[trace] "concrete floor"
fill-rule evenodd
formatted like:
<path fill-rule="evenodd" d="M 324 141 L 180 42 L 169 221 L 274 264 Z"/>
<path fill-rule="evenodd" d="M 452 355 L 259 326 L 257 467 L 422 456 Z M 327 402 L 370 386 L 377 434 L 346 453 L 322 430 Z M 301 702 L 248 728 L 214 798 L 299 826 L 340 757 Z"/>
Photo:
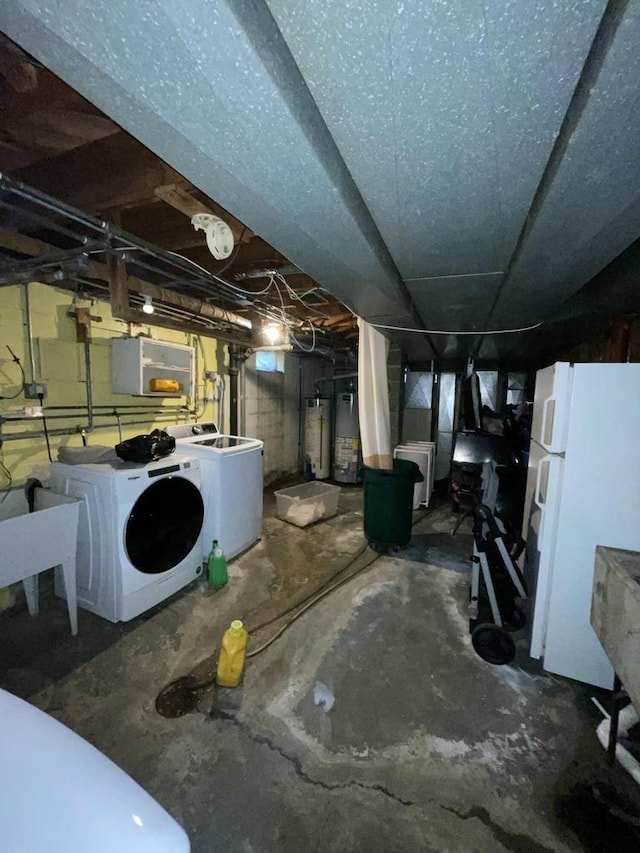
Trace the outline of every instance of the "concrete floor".
<path fill-rule="evenodd" d="M 156 695 L 167 682 L 191 671 L 206 678 L 221 634 L 231 618 L 243 617 L 250 629 L 273 618 L 317 589 L 362 550 L 362 492 L 357 486 L 342 489 L 338 516 L 302 531 L 277 519 L 272 495 L 266 495 L 263 541 L 230 565 L 230 585 L 215 595 L 202 585 L 194 586 L 146 616 L 126 625 L 113 625 L 82 611 L 79 638 L 70 638 L 64 605 L 45 591 L 39 619 L 31 620 L 23 610 L 0 616 L 0 685 L 47 711 L 96 745 L 144 786 L 187 829 L 194 853 L 296 851 L 431 851 L 435 853 L 546 853 L 550 851 L 630 851 L 640 849 L 640 790 L 619 767 L 609 768 L 594 733 L 600 717 L 590 700 L 595 690 L 533 671 L 520 639 L 516 665 L 495 668 L 479 659 L 471 648 L 466 614 L 471 538 L 464 528 L 452 538 L 455 519 L 446 505 L 417 521 L 411 546 L 387 557 L 364 550 L 346 573 L 371 562 L 370 566 L 302 616 L 271 647 L 249 662 L 243 687 L 238 692 L 206 693 L 196 710 L 176 720 L 159 716 L 154 707 Z M 318 681 L 336 698 L 330 711 L 312 701 Z M 269 637 L 282 623 L 278 621 L 252 635 L 252 647 Z"/>

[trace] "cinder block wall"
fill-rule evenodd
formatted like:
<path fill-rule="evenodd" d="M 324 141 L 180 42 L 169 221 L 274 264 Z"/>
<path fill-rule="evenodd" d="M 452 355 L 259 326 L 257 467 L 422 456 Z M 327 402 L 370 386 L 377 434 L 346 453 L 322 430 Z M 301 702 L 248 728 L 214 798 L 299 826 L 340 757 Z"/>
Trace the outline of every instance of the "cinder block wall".
<path fill-rule="evenodd" d="M 332 372 L 332 364 L 324 359 L 298 356 L 294 353 L 287 353 L 280 361 L 278 371 L 257 370 L 255 353 L 246 361 L 244 368 L 243 399 L 244 422 L 241 427 L 246 435 L 261 439 L 264 443 L 264 472 L 266 484 L 286 475 L 302 470 L 301 456 L 304 451 L 304 423 L 305 401 L 307 397 L 314 396 L 316 378 Z M 322 396 L 333 396 L 332 382 L 320 386 Z"/>

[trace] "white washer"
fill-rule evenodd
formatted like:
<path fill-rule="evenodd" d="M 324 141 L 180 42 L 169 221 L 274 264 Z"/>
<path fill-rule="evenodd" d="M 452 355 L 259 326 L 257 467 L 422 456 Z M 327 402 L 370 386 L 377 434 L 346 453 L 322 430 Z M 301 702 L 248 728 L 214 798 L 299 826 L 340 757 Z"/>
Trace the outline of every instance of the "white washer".
<path fill-rule="evenodd" d="M 219 434 L 214 423 L 189 423 L 167 427 L 166 431 L 176 439 L 178 449 L 199 459 L 201 467 L 205 513 L 202 538 L 203 558 L 207 559 L 213 539 L 218 540 L 226 558 L 230 559 L 247 549 L 261 537 L 263 502 L 263 442 L 259 439 Z"/>
<path fill-rule="evenodd" d="M 113 622 L 128 621 L 161 602 L 193 580 L 202 572 L 202 531 L 204 511 L 199 460 L 191 456 L 174 454 L 147 465 L 122 462 L 72 465 L 55 462 L 51 464 L 50 482 L 54 491 L 83 499 L 79 517 L 77 560 L 77 596 L 79 605 Z M 64 597 L 64 590 L 56 585 L 56 592 Z"/>

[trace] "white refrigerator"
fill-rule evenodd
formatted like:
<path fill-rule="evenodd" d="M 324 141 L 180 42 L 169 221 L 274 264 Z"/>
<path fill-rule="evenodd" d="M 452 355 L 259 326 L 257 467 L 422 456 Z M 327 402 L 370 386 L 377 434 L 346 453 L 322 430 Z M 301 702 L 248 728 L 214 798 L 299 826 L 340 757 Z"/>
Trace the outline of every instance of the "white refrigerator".
<path fill-rule="evenodd" d="M 573 365 L 561 361 L 537 373 L 523 527 L 527 545 L 524 571 L 533 605 L 530 633 L 530 656 L 543 660 L 544 670 L 604 688 L 612 688 L 614 672 L 589 622 L 596 545 L 603 545 L 640 551 L 640 364 L 581 363 Z"/>

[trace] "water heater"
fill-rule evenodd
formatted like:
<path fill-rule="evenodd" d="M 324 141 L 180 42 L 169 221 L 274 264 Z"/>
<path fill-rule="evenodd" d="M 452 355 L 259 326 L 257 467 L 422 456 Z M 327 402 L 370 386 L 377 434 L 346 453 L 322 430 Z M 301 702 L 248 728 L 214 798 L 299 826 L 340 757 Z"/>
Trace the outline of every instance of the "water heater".
<path fill-rule="evenodd" d="M 306 400 L 305 433 L 305 476 L 310 479 L 324 479 L 329 478 L 331 473 L 330 458 L 330 447 L 331 425 L 330 417 L 331 407 L 331 400 L 327 398 L 315 397 Z"/>
<path fill-rule="evenodd" d="M 355 483 L 359 481 L 358 473 L 361 461 L 360 449 L 358 405 L 357 393 L 351 390 L 346 392 L 338 394 L 336 401 L 336 418 L 334 452 L 334 478 L 337 482 L 348 483 Z"/>

